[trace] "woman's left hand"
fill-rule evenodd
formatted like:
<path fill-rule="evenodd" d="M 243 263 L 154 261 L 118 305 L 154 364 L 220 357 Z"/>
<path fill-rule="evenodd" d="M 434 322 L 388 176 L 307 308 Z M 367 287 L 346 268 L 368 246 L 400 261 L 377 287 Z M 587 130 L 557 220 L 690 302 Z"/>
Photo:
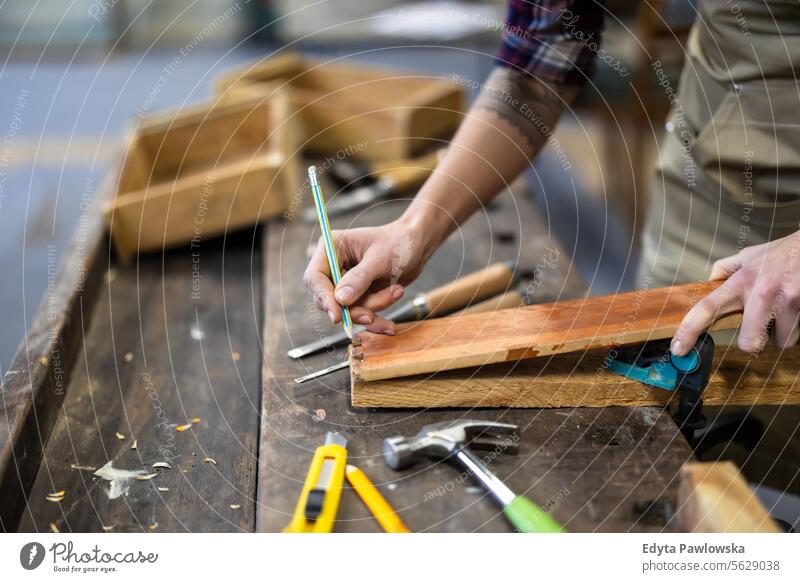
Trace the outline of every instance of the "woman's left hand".
<path fill-rule="evenodd" d="M 800 332 L 798 328 L 798 316 L 800 312 L 800 232 L 763 244 L 745 248 L 735 255 L 719 260 L 713 266 L 709 280 L 726 279 L 725 283 L 697 303 L 685 317 L 674 337 L 671 348 L 675 355 L 686 355 L 700 336 L 718 317 L 742 310 L 743 316 L 738 338 L 738 348 L 754 354 L 764 348 L 769 339 L 769 323 L 774 320 L 774 342 L 783 349 L 797 343 Z"/>

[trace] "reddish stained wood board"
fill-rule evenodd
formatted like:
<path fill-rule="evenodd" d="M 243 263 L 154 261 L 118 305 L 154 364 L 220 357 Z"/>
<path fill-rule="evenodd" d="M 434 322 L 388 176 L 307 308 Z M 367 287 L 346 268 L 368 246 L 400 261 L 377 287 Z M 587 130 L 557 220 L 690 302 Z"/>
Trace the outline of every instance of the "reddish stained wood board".
<path fill-rule="evenodd" d="M 684 316 L 696 302 L 721 285 L 719 281 L 698 283 L 502 310 L 489 314 L 481 313 L 453 318 L 436 319 L 400 326 L 396 337 L 363 332 L 358 336 L 351 353 L 351 372 L 354 380 L 367 382 L 521 360 L 555 354 L 604 348 L 672 337 Z M 741 320 L 739 314 L 730 314 L 717 320 L 712 329 L 735 329 Z"/>

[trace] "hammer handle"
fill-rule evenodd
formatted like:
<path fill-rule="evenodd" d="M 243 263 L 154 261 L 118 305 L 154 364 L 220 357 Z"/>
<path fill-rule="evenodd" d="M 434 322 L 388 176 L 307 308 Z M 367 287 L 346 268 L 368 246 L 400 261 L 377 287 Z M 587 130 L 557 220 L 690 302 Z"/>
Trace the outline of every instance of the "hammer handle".
<path fill-rule="evenodd" d="M 560 533 L 564 531 L 560 525 L 550 516 L 526 497 L 522 496 L 518 496 L 509 504 L 504 509 L 504 513 L 516 530 L 523 533 Z"/>

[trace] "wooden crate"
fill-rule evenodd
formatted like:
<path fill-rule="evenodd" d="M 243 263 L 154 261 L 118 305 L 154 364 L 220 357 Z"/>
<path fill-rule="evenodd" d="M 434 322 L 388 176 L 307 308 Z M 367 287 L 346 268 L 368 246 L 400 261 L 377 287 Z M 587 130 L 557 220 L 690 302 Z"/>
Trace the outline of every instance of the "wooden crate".
<path fill-rule="evenodd" d="M 143 121 L 132 135 L 117 180 L 116 195 L 105 210 L 115 248 L 123 261 L 140 252 L 160 250 L 166 247 L 197 244 L 203 240 L 277 216 L 287 210 L 297 190 L 300 169 L 296 151 L 297 130 L 291 118 L 290 102 L 284 92 L 273 92 L 269 99 L 257 97 L 231 99 L 152 116 Z"/>
<path fill-rule="evenodd" d="M 217 80 L 216 89 L 219 95 L 254 94 L 267 95 L 279 87 L 288 90 L 292 103 L 299 115 L 304 131 L 304 149 L 320 154 L 329 155 L 342 151 L 356 159 L 377 160 L 407 158 L 431 146 L 431 139 L 449 138 L 463 118 L 464 100 L 462 86 L 441 78 L 389 69 L 367 67 L 305 59 L 293 54 L 285 54 L 230 71 Z"/>

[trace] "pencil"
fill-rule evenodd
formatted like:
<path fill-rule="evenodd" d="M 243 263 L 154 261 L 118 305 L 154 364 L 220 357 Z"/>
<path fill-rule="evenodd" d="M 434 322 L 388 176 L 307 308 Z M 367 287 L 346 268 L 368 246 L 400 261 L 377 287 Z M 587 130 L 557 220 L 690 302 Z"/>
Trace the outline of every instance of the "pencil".
<path fill-rule="evenodd" d="M 308 167 L 308 174 L 314 199 L 316 210 L 318 220 L 322 234 L 329 268 L 334 286 L 338 285 L 341 279 L 341 274 L 337 256 L 330 232 L 330 227 L 326 210 L 324 198 L 318 181 L 315 166 Z M 348 307 L 343 305 L 342 308 L 342 324 L 345 332 L 348 338 L 352 339 L 352 321 Z"/>
<path fill-rule="evenodd" d="M 386 533 L 410 533 L 409 529 L 392 508 L 386 500 L 372 483 L 363 471 L 352 465 L 347 464 L 345 472 L 347 480 L 374 516 Z"/>

